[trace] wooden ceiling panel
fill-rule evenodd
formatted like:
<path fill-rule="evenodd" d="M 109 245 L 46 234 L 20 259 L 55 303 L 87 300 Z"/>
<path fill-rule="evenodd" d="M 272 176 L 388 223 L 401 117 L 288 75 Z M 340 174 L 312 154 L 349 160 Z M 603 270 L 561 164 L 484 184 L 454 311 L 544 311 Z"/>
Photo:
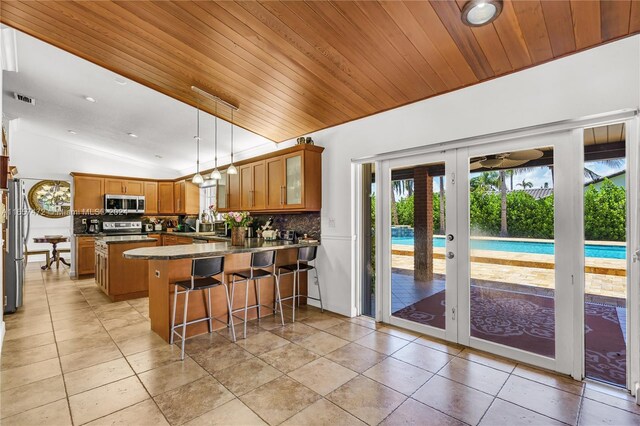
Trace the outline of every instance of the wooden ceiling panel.
<path fill-rule="evenodd" d="M 193 84 L 240 107 L 234 115 L 235 124 L 276 141 L 282 141 L 503 75 L 615 39 L 640 32 L 640 2 L 625 0 L 608 1 L 588 0 L 505 0 L 502 15 L 490 25 L 476 28 L 465 26 L 459 17 L 466 0 L 444 1 L 281 1 L 239 2 L 159 1 L 22 1 L 2 0 L 0 20 L 6 24 L 163 93 L 230 121 L 230 111 L 196 95 L 190 88 Z"/>

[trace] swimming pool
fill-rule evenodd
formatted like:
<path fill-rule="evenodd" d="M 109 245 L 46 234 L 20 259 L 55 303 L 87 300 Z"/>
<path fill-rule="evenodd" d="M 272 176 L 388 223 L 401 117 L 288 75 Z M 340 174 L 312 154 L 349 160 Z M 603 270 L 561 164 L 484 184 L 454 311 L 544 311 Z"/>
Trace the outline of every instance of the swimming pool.
<path fill-rule="evenodd" d="M 554 254 L 554 244 L 545 242 L 535 242 L 485 239 L 471 239 L 471 249 L 526 253 L 541 254 Z M 626 259 L 626 247 L 622 246 L 602 245 L 585 245 L 585 256 L 595 258 L 622 259 Z M 413 237 L 394 237 L 391 244 L 414 246 L 414 241 Z M 444 237 L 434 237 L 434 247 L 445 247 L 445 242 Z"/>

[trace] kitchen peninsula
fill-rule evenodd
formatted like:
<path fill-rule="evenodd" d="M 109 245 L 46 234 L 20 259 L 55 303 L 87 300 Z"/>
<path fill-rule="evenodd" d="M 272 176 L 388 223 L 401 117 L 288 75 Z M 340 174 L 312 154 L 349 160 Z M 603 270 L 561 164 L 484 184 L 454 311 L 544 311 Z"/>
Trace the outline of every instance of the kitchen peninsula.
<path fill-rule="evenodd" d="M 251 253 L 272 250 L 277 250 L 276 265 L 293 264 L 297 261 L 297 248 L 319 244 L 297 243 L 286 241 L 266 241 L 262 239 L 252 238 L 246 240 L 245 246 L 232 246 L 230 242 L 224 242 L 158 247 L 147 247 L 128 250 L 123 253 L 124 258 L 130 261 L 136 260 L 148 266 L 149 310 L 151 329 L 168 342 L 170 337 L 170 331 L 174 283 L 190 277 L 192 259 L 219 256 L 225 256 L 225 279 L 227 283 L 232 272 L 249 268 Z M 213 316 L 226 322 L 228 314 L 224 293 L 224 287 L 220 286 L 211 290 Z M 206 313 L 204 296 L 197 296 L 189 300 L 188 321 L 204 317 Z M 274 303 L 273 279 L 266 279 L 260 294 L 261 302 L 268 305 Z M 281 297 L 285 298 L 292 293 L 293 275 L 285 275 L 280 284 Z M 187 337 L 208 332 L 206 321 L 187 326 Z M 243 307 L 245 298 L 244 285 L 240 285 L 236 290 L 232 309 Z M 307 294 L 307 274 L 300 274 L 300 294 Z M 254 285 L 249 285 L 249 304 L 255 303 Z M 179 297 L 176 311 L 181 312 L 183 308 L 183 298 Z M 249 312 L 249 319 L 257 318 L 255 309 Z M 273 315 L 272 310 L 263 310 L 263 316 Z M 225 326 L 218 324 L 219 328 Z"/>

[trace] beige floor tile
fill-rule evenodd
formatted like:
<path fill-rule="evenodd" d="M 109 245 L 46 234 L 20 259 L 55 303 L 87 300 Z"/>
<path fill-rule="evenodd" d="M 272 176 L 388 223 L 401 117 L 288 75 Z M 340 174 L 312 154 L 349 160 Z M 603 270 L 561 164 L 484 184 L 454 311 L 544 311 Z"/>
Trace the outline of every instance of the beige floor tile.
<path fill-rule="evenodd" d="M 1 370 L 5 370 L 19 367 L 55 358 L 58 356 L 56 344 L 52 344 L 44 345 L 33 348 L 8 352 L 3 349 L 1 360 Z"/>
<path fill-rule="evenodd" d="M 380 424 L 383 426 L 410 425 L 421 425 L 425 424 L 443 426 L 464 426 L 464 423 L 415 400 L 409 398 Z"/>
<path fill-rule="evenodd" d="M 23 412 L 61 399 L 66 398 L 66 394 L 62 375 L 58 375 L 41 381 L 31 383 L 27 385 L 7 390 L 2 390 L 0 398 L 0 418 L 12 416 Z"/>
<path fill-rule="evenodd" d="M 122 317 L 102 321 L 102 324 L 107 331 L 111 331 L 120 328 L 143 323 L 149 323 L 148 320 L 137 312 L 131 312 L 126 314 Z"/>
<path fill-rule="evenodd" d="M 120 380 L 133 375 L 134 373 L 127 362 L 124 358 L 119 358 L 114 360 L 64 374 L 64 378 L 68 395 L 70 396 L 113 382 Z"/>
<path fill-rule="evenodd" d="M 324 332 L 319 332 L 305 338 L 297 342 L 297 344 L 321 356 L 334 351 L 339 348 L 348 344 L 349 342 L 345 340 Z"/>
<path fill-rule="evenodd" d="M 102 325 L 98 322 L 90 322 L 88 323 L 66 328 L 62 330 L 57 330 L 54 332 L 55 336 L 57 342 L 61 342 L 75 338 L 92 337 L 102 335 L 106 335 L 106 331 Z"/>
<path fill-rule="evenodd" d="M 317 314 L 319 315 L 314 315 L 301 321 L 305 323 L 305 324 L 321 330 L 325 330 L 334 326 L 338 325 L 344 321 L 337 318 L 324 314 Z"/>
<path fill-rule="evenodd" d="M 504 358 L 499 357 L 479 351 L 471 348 L 466 348 L 461 352 L 457 356 L 495 369 L 510 373 L 515 369 L 517 363 Z"/>
<path fill-rule="evenodd" d="M 254 358 L 239 364 L 235 365 L 219 372 L 215 373 L 214 377 L 235 395 L 242 395 L 271 381 L 282 375 L 281 372 L 258 358 Z"/>
<path fill-rule="evenodd" d="M 58 332 L 83 325 L 101 325 L 100 321 L 92 314 L 86 316 L 82 321 L 78 321 L 78 320 L 74 318 L 70 318 L 58 320 L 53 320 L 53 326 L 55 331 Z"/>
<path fill-rule="evenodd" d="M 493 399 L 490 395 L 481 392 L 439 376 L 434 376 L 414 394 L 413 398 L 440 411 L 469 424 L 477 424 L 489 407 Z"/>
<path fill-rule="evenodd" d="M 419 368 L 411 365 L 391 357 L 390 357 L 363 373 L 366 376 L 395 390 L 406 395 L 411 395 L 427 381 L 434 374 Z"/>
<path fill-rule="evenodd" d="M 164 345 L 168 345 L 168 343 L 155 333 L 153 331 L 149 331 L 148 333 L 129 339 L 117 342 L 119 348 L 125 356 L 131 355 L 140 352 L 159 347 Z"/>
<path fill-rule="evenodd" d="M 282 424 L 284 426 L 297 426 L 301 425 L 310 426 L 317 426 L 332 425 L 339 426 L 364 425 L 366 424 L 331 402 L 325 399 L 320 399 L 295 415 Z"/>
<path fill-rule="evenodd" d="M 640 425 L 640 415 L 632 413 L 589 399 L 584 399 L 582 405 L 578 425 L 596 425 L 605 424 L 621 426 L 626 425 Z"/>
<path fill-rule="evenodd" d="M 0 373 L 0 381 L 2 385 L 2 391 L 3 391 L 22 386 L 48 378 L 56 376 L 61 374 L 60 364 L 58 358 L 53 358 L 47 360 L 15 368 L 4 370 Z"/>
<path fill-rule="evenodd" d="M 452 355 L 456 355 L 463 351 L 464 347 L 460 345 L 455 344 L 426 336 L 420 336 L 413 342 L 415 343 L 448 353 Z"/>
<path fill-rule="evenodd" d="M 325 332 L 329 333 L 346 340 L 353 341 L 357 340 L 375 331 L 370 329 L 351 322 L 343 321 L 342 323 L 326 329 Z"/>
<path fill-rule="evenodd" d="M 282 372 L 287 373 L 296 369 L 313 361 L 320 356 L 302 347 L 292 343 L 286 345 L 260 355 L 261 359 Z"/>
<path fill-rule="evenodd" d="M 150 397 L 138 379 L 134 376 L 115 382 L 75 395 L 69 397 L 69 403 L 74 424 L 82 424 L 115 412 L 143 401 Z"/>
<path fill-rule="evenodd" d="M 511 425 L 529 425 L 552 426 L 561 426 L 563 423 L 506 401 L 496 398 L 482 419 L 480 426 Z"/>
<path fill-rule="evenodd" d="M 460 358 L 454 358 L 438 372 L 439 375 L 481 391 L 488 393 L 492 395 L 497 395 L 509 376 L 507 373 L 479 364 Z"/>
<path fill-rule="evenodd" d="M 406 340 L 376 331 L 365 336 L 355 341 L 358 344 L 386 355 L 390 355 L 410 343 Z"/>
<path fill-rule="evenodd" d="M 263 332 L 237 341 L 237 345 L 254 355 L 259 355 L 290 343 L 288 341 L 270 332 Z"/>
<path fill-rule="evenodd" d="M 635 402 L 635 398 L 619 389 L 604 389 L 602 385 L 594 388 L 592 383 L 588 383 L 584 392 L 584 397 L 602 403 L 637 414 L 640 414 L 640 406 Z"/>
<path fill-rule="evenodd" d="M 393 354 L 393 357 L 410 364 L 435 373 L 447 364 L 453 358 L 452 356 L 440 351 L 414 343 L 411 343 Z"/>
<path fill-rule="evenodd" d="M 386 358 L 386 355 L 364 347 L 354 343 L 350 343 L 326 355 L 325 357 L 343 366 L 359 373 L 363 372 Z"/>
<path fill-rule="evenodd" d="M 85 351 L 108 345 L 113 342 L 109 335 L 105 331 L 95 336 L 74 338 L 62 342 L 58 342 L 58 351 L 61 356 L 73 354 L 78 352 Z"/>
<path fill-rule="evenodd" d="M 122 353 L 112 341 L 109 344 L 95 348 L 89 349 L 85 351 L 76 352 L 72 354 L 60 357 L 61 364 L 63 373 L 67 373 L 117 359 L 122 357 Z"/>
<path fill-rule="evenodd" d="M 241 401 L 268 423 L 272 425 L 280 423 L 297 413 L 321 398 L 318 394 L 307 388 L 289 377 L 282 376 L 240 397 Z"/>
<path fill-rule="evenodd" d="M 372 318 L 364 316 L 359 316 L 357 317 L 349 318 L 345 321 L 348 321 L 375 330 L 381 328 L 386 327 L 386 325 L 382 323 L 376 323 L 376 321 Z"/>
<path fill-rule="evenodd" d="M 534 411 L 561 421 L 567 423 L 576 424 L 580 402 L 580 396 L 567 392 L 536 382 L 512 375 L 507 381 L 503 388 L 498 395 L 500 398 Z"/>
<path fill-rule="evenodd" d="M 18 328 L 11 330 L 7 330 L 4 338 L 6 342 L 36 335 L 52 331 L 53 329 L 51 322 L 44 322 L 46 323 L 35 324 L 28 326 L 22 326 Z"/>
<path fill-rule="evenodd" d="M 519 363 L 512 374 L 521 377 L 563 390 L 569 392 L 579 395 L 582 395 L 584 387 L 584 383 L 576 381 L 567 376 L 563 376 L 540 369 L 528 366 Z"/>
<path fill-rule="evenodd" d="M 151 395 L 155 396 L 170 390 L 177 388 L 207 375 L 206 371 L 190 358 L 186 357 L 183 361 L 177 361 L 142 373 L 138 376 Z"/>
<path fill-rule="evenodd" d="M 190 356 L 195 360 L 195 361 L 209 372 L 214 374 L 225 369 L 251 359 L 255 357 L 254 356 L 237 345 L 228 343 L 229 344 L 223 347 L 217 346 L 211 347 L 206 350 L 200 350 Z"/>
<path fill-rule="evenodd" d="M 385 418 L 399 406 L 403 403 L 406 398 L 404 395 L 363 376 L 359 376 L 345 384 L 328 395 L 327 399 L 368 424 L 377 424 Z"/>
<path fill-rule="evenodd" d="M 180 360 L 181 355 L 181 351 L 179 347 L 175 345 L 165 345 L 146 351 L 137 353 L 126 357 L 130 365 L 137 374 L 169 364 Z"/>
<path fill-rule="evenodd" d="M 140 335 L 148 334 L 151 329 L 149 322 L 145 320 L 146 321 L 138 322 L 121 327 L 113 328 L 107 332 L 112 336 L 113 340 L 117 342 L 133 338 L 134 337 Z"/>
<path fill-rule="evenodd" d="M 124 426 L 128 425 L 145 426 L 168 426 L 169 424 L 160 410 L 152 399 L 148 399 L 144 401 L 95 420 L 87 424 L 87 426 L 115 426 L 120 425 Z"/>
<path fill-rule="evenodd" d="M 16 415 L 2 419 L 2 425 L 5 426 L 46 425 L 59 426 L 72 425 L 68 404 L 66 398 L 61 400 L 28 410 Z"/>
<path fill-rule="evenodd" d="M 16 351 L 20 351 L 41 346 L 50 344 L 55 343 L 55 340 L 53 332 L 47 332 L 39 334 L 25 337 L 17 339 L 10 340 L 6 340 L 3 342 L 2 351 L 3 354 L 12 352 Z"/>
<path fill-rule="evenodd" d="M 218 382 L 210 376 L 206 376 L 196 381 L 154 397 L 156 402 L 165 416 L 171 424 L 181 424 L 191 420 L 234 399 L 234 395 Z"/>
<path fill-rule="evenodd" d="M 420 334 L 412 331 L 388 325 L 378 328 L 377 331 L 407 340 L 412 341 L 416 339 L 421 336 Z"/>
<path fill-rule="evenodd" d="M 356 376 L 357 373 L 336 363 L 325 358 L 320 358 L 289 373 L 288 376 L 292 378 L 321 395 L 326 395 L 344 384 Z"/>
<path fill-rule="evenodd" d="M 259 426 L 266 425 L 265 422 L 238 399 L 234 399 L 186 423 L 185 426 Z"/>
<path fill-rule="evenodd" d="M 301 322 L 294 323 L 287 323 L 284 327 L 274 328 L 271 332 L 279 336 L 292 342 L 296 342 L 301 340 L 309 336 L 319 332 L 319 329 L 309 326 Z"/>

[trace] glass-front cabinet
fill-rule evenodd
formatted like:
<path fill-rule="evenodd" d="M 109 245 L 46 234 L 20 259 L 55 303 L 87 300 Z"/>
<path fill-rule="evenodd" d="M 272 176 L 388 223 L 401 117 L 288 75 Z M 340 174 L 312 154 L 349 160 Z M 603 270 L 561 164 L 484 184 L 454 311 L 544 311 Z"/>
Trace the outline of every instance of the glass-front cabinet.
<path fill-rule="evenodd" d="M 217 210 L 219 211 L 227 208 L 228 198 L 227 196 L 228 192 L 227 179 L 227 175 L 226 171 L 221 171 L 222 178 L 217 181 Z"/>
<path fill-rule="evenodd" d="M 284 169 L 285 173 L 284 190 L 284 208 L 300 208 L 303 204 L 303 184 L 304 186 L 302 168 L 303 160 L 303 153 L 297 153 L 284 156 Z"/>

